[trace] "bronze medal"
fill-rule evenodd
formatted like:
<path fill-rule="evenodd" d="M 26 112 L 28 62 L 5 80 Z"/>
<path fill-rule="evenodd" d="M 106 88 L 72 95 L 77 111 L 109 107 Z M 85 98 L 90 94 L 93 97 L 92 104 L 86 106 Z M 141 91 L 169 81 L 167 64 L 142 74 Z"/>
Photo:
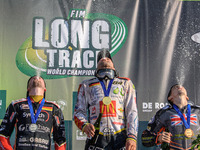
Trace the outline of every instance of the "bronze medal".
<path fill-rule="evenodd" d="M 103 100 L 103 104 L 107 105 L 108 106 L 111 102 L 111 98 L 109 97 L 104 97 Z"/>
<path fill-rule="evenodd" d="M 189 138 L 191 138 L 194 134 L 193 130 L 189 128 L 185 130 L 184 135 Z"/>

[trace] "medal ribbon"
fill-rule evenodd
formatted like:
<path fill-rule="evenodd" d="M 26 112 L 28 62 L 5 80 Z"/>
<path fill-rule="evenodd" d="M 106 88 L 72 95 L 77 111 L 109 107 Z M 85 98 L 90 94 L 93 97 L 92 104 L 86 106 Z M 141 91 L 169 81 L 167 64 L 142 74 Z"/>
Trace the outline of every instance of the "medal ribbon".
<path fill-rule="evenodd" d="M 104 80 L 100 80 L 101 85 L 103 89 L 104 93 L 105 96 L 108 97 L 110 92 L 113 81 L 113 80 L 114 79 L 110 80 L 107 90 L 106 91 L 106 87 L 103 81 Z"/>
<path fill-rule="evenodd" d="M 30 97 L 28 97 L 28 103 L 30 110 L 31 115 L 31 119 L 32 123 L 34 123 L 35 124 L 41 111 L 43 106 L 45 102 L 45 99 L 43 98 L 36 113 L 34 116 L 34 111 L 32 105 L 32 103 Z"/>
<path fill-rule="evenodd" d="M 187 108 L 187 115 L 186 113 L 187 117 L 187 123 L 183 115 L 179 109 L 176 105 L 173 105 L 173 107 L 180 117 L 184 124 L 187 130 L 188 129 L 190 128 L 190 119 L 191 111 L 191 107 L 188 103 Z"/>
<path fill-rule="evenodd" d="M 111 79 L 108 86 L 107 90 L 106 91 L 106 87 L 103 81 L 104 80 L 99 80 L 104 92 L 104 95 L 105 97 L 109 97 L 109 95 L 113 81 L 115 79 Z M 103 103 L 102 109 L 102 113 L 103 113 L 104 105 Z M 107 112 L 109 110 L 109 106 L 107 106 Z"/>

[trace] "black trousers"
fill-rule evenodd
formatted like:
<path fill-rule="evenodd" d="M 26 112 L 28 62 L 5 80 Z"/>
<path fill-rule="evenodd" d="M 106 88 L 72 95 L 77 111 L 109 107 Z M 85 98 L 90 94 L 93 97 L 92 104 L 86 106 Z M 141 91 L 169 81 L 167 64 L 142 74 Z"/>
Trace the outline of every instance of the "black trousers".
<path fill-rule="evenodd" d="M 97 140 L 95 144 L 90 142 L 93 140 L 87 139 L 86 141 L 85 150 L 125 150 L 125 146 L 127 135 L 126 136 L 126 131 L 123 131 L 119 133 L 114 135 L 110 135 L 102 136 L 104 135 L 99 135 Z"/>

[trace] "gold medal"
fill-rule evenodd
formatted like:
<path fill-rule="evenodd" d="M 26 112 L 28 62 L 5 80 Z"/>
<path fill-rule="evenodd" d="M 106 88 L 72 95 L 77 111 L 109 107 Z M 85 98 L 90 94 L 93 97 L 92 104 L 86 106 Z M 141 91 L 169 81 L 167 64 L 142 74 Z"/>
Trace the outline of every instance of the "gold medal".
<path fill-rule="evenodd" d="M 184 133 L 185 136 L 189 138 L 191 138 L 194 134 L 193 130 L 189 128 L 190 129 L 186 129 Z"/>
<path fill-rule="evenodd" d="M 111 102 L 111 98 L 109 97 L 104 97 L 103 100 L 103 104 L 107 105 L 108 106 Z"/>

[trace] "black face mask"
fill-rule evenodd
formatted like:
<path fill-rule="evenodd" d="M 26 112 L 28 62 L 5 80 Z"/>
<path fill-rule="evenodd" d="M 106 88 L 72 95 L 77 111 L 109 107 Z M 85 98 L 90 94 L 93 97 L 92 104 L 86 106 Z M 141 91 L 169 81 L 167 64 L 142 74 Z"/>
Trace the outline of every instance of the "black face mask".
<path fill-rule="evenodd" d="M 109 69 L 101 69 L 97 71 L 96 76 L 97 78 L 101 79 L 101 80 L 106 78 L 107 77 L 109 79 L 114 79 L 115 76 L 116 78 L 116 74 L 115 70 Z"/>

